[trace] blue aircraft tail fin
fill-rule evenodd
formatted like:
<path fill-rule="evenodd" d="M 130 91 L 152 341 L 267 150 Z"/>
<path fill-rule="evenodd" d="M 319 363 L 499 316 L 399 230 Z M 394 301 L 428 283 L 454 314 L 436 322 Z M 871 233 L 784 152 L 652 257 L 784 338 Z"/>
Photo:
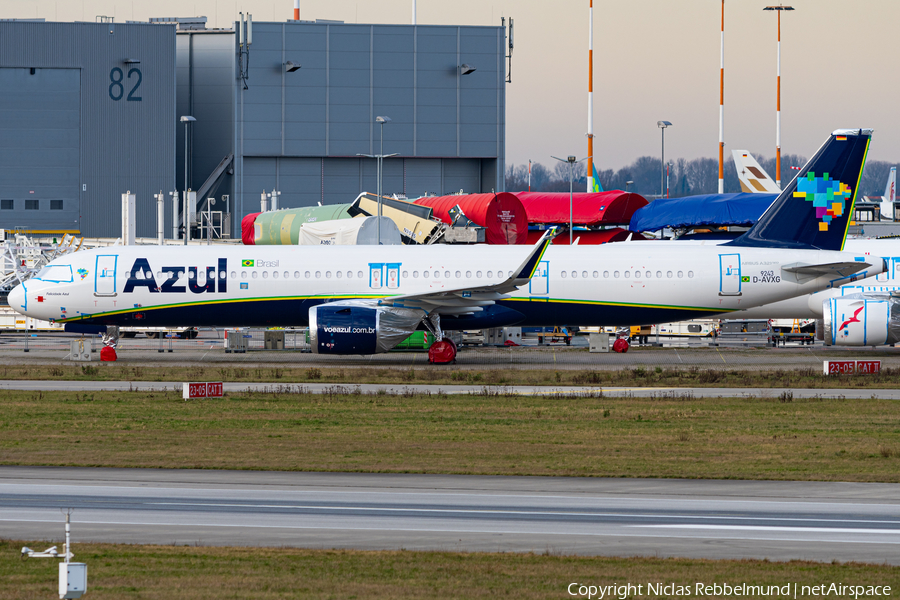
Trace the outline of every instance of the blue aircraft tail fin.
<path fill-rule="evenodd" d="M 741 246 L 842 250 L 850 222 L 853 217 L 853 208 L 872 133 L 871 129 L 836 130 L 784 190 L 748 232 L 727 244 Z"/>

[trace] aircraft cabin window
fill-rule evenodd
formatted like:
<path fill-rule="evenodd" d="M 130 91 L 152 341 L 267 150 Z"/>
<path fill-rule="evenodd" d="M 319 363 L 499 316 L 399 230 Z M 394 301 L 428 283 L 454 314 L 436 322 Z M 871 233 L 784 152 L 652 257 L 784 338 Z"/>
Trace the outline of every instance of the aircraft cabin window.
<path fill-rule="evenodd" d="M 626 278 L 630 278 L 630 271 L 625 271 L 624 273 L 624 277 Z"/>
<path fill-rule="evenodd" d="M 408 273 L 407 271 L 403 271 L 402 274 L 402 276 L 404 279 L 408 277 Z"/>
<path fill-rule="evenodd" d="M 327 279 L 328 278 L 331 278 L 331 271 L 326 271 L 325 275 Z"/>
<path fill-rule="evenodd" d="M 489 279 L 490 278 L 493 276 L 493 272 L 491 271 L 487 271 L 486 275 Z"/>
<path fill-rule="evenodd" d="M 562 271 L 561 274 L 561 278 L 565 278 L 567 277 L 567 273 L 564 271 Z"/>
<path fill-rule="evenodd" d="M 657 271 L 656 274 L 656 278 L 662 278 L 662 273 L 661 271 Z"/>
<path fill-rule="evenodd" d="M 688 276 L 689 278 L 693 278 L 694 274 L 693 271 L 688 271 Z"/>
<path fill-rule="evenodd" d="M 672 278 L 673 274 L 672 271 L 667 271 L 667 276 L 668 278 Z"/>
<path fill-rule="evenodd" d="M 429 279 L 429 271 L 424 271 L 423 274 L 423 278 L 427 279 L 428 277 Z"/>
<path fill-rule="evenodd" d="M 294 273 L 294 277 L 295 279 L 299 279 L 300 277 L 300 273 L 299 271 L 295 271 Z"/>
<path fill-rule="evenodd" d="M 479 278 L 483 277 L 482 276 L 482 272 L 481 271 L 477 271 L 476 273 L 476 277 Z"/>
<path fill-rule="evenodd" d="M 283 277 L 286 279 L 288 279 L 290 277 L 290 273 L 287 271 L 286 271 L 283 273 Z"/>
<path fill-rule="evenodd" d="M 603 277 L 606 278 L 610 277 L 609 276 L 609 271 L 604 271 L 603 273 Z"/>
<path fill-rule="evenodd" d="M 413 278 L 418 278 L 418 271 L 413 271 L 412 274 Z"/>
<path fill-rule="evenodd" d="M 572 271 L 571 276 L 572 274 L 572 278 L 576 278 L 577 276 L 577 271 Z"/>
<path fill-rule="evenodd" d="M 317 279 L 321 278 L 321 273 L 320 271 L 316 271 L 315 274 L 315 278 L 317 278 Z"/>
<path fill-rule="evenodd" d="M 273 274 L 273 278 L 277 279 L 279 277 L 279 273 L 276 271 L 274 271 Z"/>
<path fill-rule="evenodd" d="M 304 276 L 306 279 L 310 278 L 310 273 L 309 271 L 305 271 Z"/>
<path fill-rule="evenodd" d="M 340 271 L 336 271 L 336 277 L 338 278 L 342 278 L 342 272 Z"/>
<path fill-rule="evenodd" d="M 471 278 L 472 276 L 472 275 L 471 271 L 466 271 L 466 278 Z"/>
<path fill-rule="evenodd" d="M 269 274 L 269 272 L 268 271 L 264 271 L 262 272 L 262 276 L 264 279 L 268 278 Z"/>
<path fill-rule="evenodd" d="M 242 279 L 246 279 L 247 277 L 247 273 L 246 271 L 242 271 L 241 273 L 241 277 Z"/>
<path fill-rule="evenodd" d="M 361 279 L 362 277 L 363 279 L 363 273 L 362 271 L 358 271 L 357 273 L 357 277 Z"/>
<path fill-rule="evenodd" d="M 678 278 L 682 278 L 683 277 L 683 273 L 682 271 L 678 271 L 677 274 Z"/>
<path fill-rule="evenodd" d="M 618 271 L 614 271 L 614 278 L 619 278 L 619 274 L 620 275 Z"/>
<path fill-rule="evenodd" d="M 450 271 L 445 271 L 444 276 L 449 279 L 450 277 Z"/>
<path fill-rule="evenodd" d="M 461 278 L 461 273 L 460 271 L 456 271 L 455 273 L 455 277 L 457 278 Z"/>
<path fill-rule="evenodd" d="M 582 277 L 585 278 L 589 277 L 588 276 L 587 270 L 582 272 Z"/>
<path fill-rule="evenodd" d="M 254 280 L 255 279 L 258 277 L 258 273 L 257 271 L 253 271 L 251 274 L 251 276 Z"/>

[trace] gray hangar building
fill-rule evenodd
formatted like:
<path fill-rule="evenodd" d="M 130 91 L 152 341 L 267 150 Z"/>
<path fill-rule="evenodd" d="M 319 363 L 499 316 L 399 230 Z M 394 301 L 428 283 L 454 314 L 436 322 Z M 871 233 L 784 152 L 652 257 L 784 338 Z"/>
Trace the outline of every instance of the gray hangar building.
<path fill-rule="evenodd" d="M 212 210 L 231 212 L 230 235 L 239 235 L 242 216 L 259 211 L 261 192 L 278 190 L 280 208 L 351 202 L 361 191 L 376 192 L 376 160 L 357 155 L 381 153 L 382 128 L 385 154 L 398 154 L 384 160 L 384 194 L 422 195 L 504 190 L 506 28 L 501 26 L 379 25 L 297 21 L 253 23 L 249 41 L 233 30 L 205 29 L 205 18 L 201 18 L 155 19 L 153 23 L 66 23 L 0 20 L 0 229 L 24 228 L 35 233 L 77 232 L 86 237 L 118 237 L 121 232 L 121 194 L 129 190 L 137 196 L 137 236 L 156 236 L 156 192 L 166 192 L 165 237 L 172 237 L 172 204 L 167 193 L 184 187 L 186 128 L 188 187 L 198 192 L 197 209 L 206 210 L 206 198 L 228 196 L 228 206 L 218 203 Z M 182 115 L 196 118 L 186 127 L 180 120 Z M 382 126 L 375 121 L 379 115 L 392 119 Z"/>
<path fill-rule="evenodd" d="M 156 209 L 151 194 L 173 189 L 175 152 L 175 27 L 144 24 L 93 23 L 48 23 L 37 21 L 0 21 L 0 227 L 9 231 L 19 226 L 33 233 L 79 233 L 83 235 L 117 237 L 121 230 L 121 194 L 129 190 L 137 195 L 137 235 L 152 236 L 156 229 Z"/>
<path fill-rule="evenodd" d="M 233 234 L 238 232 L 241 217 L 260 210 L 261 193 L 279 191 L 279 209 L 350 202 L 362 191 L 377 191 L 376 160 L 357 155 L 383 153 L 397 156 L 384 159 L 383 193 L 416 197 L 427 194 L 503 191 L 504 187 L 506 48 L 505 26 L 372 25 L 331 22 L 253 22 L 251 32 L 192 29 L 178 31 L 178 114 L 196 117 L 187 130 L 189 188 L 198 191 L 198 210 L 206 210 L 205 198 L 229 195 Z M 185 127 L 178 126 L 176 181 L 183 187 Z M 390 117 L 388 124 L 375 123 L 378 116 Z"/>

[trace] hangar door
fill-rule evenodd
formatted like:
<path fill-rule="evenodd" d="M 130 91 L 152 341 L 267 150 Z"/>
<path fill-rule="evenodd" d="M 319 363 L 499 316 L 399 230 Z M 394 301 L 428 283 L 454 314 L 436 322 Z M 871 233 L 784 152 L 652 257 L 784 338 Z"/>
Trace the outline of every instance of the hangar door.
<path fill-rule="evenodd" d="M 8 230 L 21 225 L 32 232 L 79 232 L 80 165 L 80 71 L 76 69 L 52 69 L 0 68 L 0 188 L 0 221 Z"/>

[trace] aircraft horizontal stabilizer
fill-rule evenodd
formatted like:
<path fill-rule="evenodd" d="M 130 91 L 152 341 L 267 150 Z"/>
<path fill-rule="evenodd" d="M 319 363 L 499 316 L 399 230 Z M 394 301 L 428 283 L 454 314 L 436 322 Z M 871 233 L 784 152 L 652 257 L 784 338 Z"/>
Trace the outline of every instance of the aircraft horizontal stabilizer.
<path fill-rule="evenodd" d="M 795 263 L 781 267 L 783 271 L 805 275 L 817 276 L 828 275 L 845 277 L 853 274 L 872 266 L 870 263 L 855 261 L 853 262 L 845 262 L 818 264 Z"/>

